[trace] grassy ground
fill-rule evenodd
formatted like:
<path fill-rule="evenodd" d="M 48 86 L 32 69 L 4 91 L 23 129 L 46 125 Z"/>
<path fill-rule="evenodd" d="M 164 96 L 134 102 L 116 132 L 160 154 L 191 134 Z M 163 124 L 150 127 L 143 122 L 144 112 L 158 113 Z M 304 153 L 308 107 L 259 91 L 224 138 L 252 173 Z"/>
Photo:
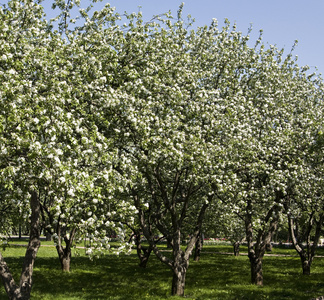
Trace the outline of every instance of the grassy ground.
<path fill-rule="evenodd" d="M 137 267 L 138 261 L 135 252 L 128 256 L 121 256 L 107 255 L 99 259 L 91 261 L 81 253 L 80 257 L 72 257 L 71 273 L 63 274 L 61 271 L 55 248 L 51 247 L 41 247 L 36 261 L 34 275 L 34 283 L 31 299 L 51 299 L 55 300 L 86 299 L 118 299 L 122 300 L 139 299 L 165 299 L 170 297 L 171 281 L 171 271 L 163 265 L 152 255 L 147 268 L 143 270 Z M 257 287 L 250 284 L 250 268 L 248 258 L 245 254 L 238 257 L 221 253 L 233 251 L 230 246 L 206 246 L 199 262 L 191 262 L 187 276 L 185 295 L 187 299 L 290 299 L 308 300 L 316 296 L 324 295 L 324 258 L 318 257 L 314 259 L 311 276 L 303 276 L 301 272 L 300 261 L 297 256 L 265 256 L 264 261 L 264 287 Z M 25 249 L 21 247 L 9 247 L 3 254 L 10 267 L 18 278 Z M 276 248 L 272 252 L 279 255 L 296 254 L 294 250 Z M 2 286 L 0 292 L 0 299 L 8 299 Z M 246 248 L 242 247 L 241 251 L 245 252 Z M 172 299 L 181 299 L 174 296 Z"/>

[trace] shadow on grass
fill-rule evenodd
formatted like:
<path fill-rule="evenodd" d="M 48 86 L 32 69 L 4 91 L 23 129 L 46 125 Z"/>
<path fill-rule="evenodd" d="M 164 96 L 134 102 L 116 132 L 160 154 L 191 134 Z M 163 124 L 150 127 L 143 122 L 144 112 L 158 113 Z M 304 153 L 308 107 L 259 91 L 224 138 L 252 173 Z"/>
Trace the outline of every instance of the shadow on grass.
<path fill-rule="evenodd" d="M 108 255 L 92 261 L 84 256 L 72 258 L 71 273 L 62 273 L 55 249 L 41 249 L 35 263 L 34 282 L 31 299 L 65 299 L 114 299 L 118 300 L 145 299 L 163 299 L 170 298 L 172 274 L 170 270 L 160 262 L 153 254 L 146 269 L 139 268 L 137 255 L 121 256 Z M 191 261 L 187 275 L 185 294 L 187 299 L 225 299 L 296 299 L 307 300 L 317 296 L 324 295 L 324 258 L 315 258 L 311 276 L 302 276 L 300 261 L 298 257 L 264 257 L 264 287 L 258 287 L 250 284 L 250 264 L 247 256 L 233 257 L 235 256 L 210 253 L 203 253 L 200 262 Z M 22 260 L 21 253 L 14 249 L 7 253 L 6 259 L 13 271 L 19 274 Z M 7 299 L 2 286 L 0 299 Z M 172 297 L 173 300 L 182 298 Z"/>
<path fill-rule="evenodd" d="M 302 274 L 300 259 L 297 257 L 265 257 L 263 265 L 264 285 L 260 287 L 250 284 L 250 266 L 248 257 L 244 256 L 236 257 L 228 255 L 211 254 L 203 257 L 199 263 L 191 263 L 190 272 L 187 277 L 187 295 L 194 297 L 194 299 L 236 299 L 240 300 L 277 299 L 294 299 L 307 300 L 324 294 L 324 258 L 316 258 L 312 269 L 312 273 L 309 277 Z"/>
<path fill-rule="evenodd" d="M 112 255 L 108 255 L 97 260 L 91 261 L 86 257 L 74 257 L 71 266 L 71 273 L 63 273 L 59 268 L 58 261 L 48 258 L 42 258 L 38 259 L 38 264 L 42 266 L 41 270 L 36 269 L 34 274 L 33 299 L 135 299 L 139 299 L 149 295 L 158 297 L 157 299 L 165 298 L 169 291 L 169 286 L 170 282 L 163 282 L 164 278 L 168 279 L 170 275 L 170 271 L 159 264 L 158 268 L 154 262 L 145 270 L 140 269 L 137 265 L 138 264 L 137 257 L 134 255 L 117 257 Z M 161 277 L 161 281 L 153 279 Z"/>

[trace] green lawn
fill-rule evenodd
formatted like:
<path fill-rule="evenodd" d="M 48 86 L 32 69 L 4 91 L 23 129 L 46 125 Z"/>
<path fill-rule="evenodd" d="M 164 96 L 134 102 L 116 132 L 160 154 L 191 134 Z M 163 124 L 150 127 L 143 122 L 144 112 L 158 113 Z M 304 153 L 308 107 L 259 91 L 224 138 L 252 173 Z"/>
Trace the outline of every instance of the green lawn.
<path fill-rule="evenodd" d="M 91 261 L 84 255 L 81 249 L 79 257 L 73 257 L 70 273 L 62 273 L 56 252 L 55 247 L 41 247 L 36 261 L 34 275 L 34 284 L 31 299 L 60 299 L 64 300 L 73 299 L 165 299 L 170 297 L 171 281 L 171 271 L 162 264 L 152 254 L 147 269 L 141 269 L 137 266 L 138 260 L 135 252 L 128 256 L 107 255 L 99 259 Z M 311 276 L 303 276 L 301 272 L 300 261 L 297 256 L 265 256 L 264 261 L 264 287 L 257 287 L 250 284 L 250 268 L 248 258 L 245 254 L 238 257 L 221 253 L 233 250 L 228 246 L 206 246 L 199 262 L 191 262 L 187 276 L 185 295 L 187 299 L 295 299 L 308 300 L 316 296 L 324 295 L 324 258 L 318 257 L 314 259 Z M 11 269 L 18 275 L 20 270 L 25 248 L 21 247 L 9 247 L 3 254 Z M 272 253 L 283 254 L 296 254 L 289 249 L 274 249 Z M 8 299 L 2 286 L 0 292 L 0 299 Z M 242 254 L 247 249 L 241 247 Z M 174 296 L 172 299 L 181 299 Z"/>

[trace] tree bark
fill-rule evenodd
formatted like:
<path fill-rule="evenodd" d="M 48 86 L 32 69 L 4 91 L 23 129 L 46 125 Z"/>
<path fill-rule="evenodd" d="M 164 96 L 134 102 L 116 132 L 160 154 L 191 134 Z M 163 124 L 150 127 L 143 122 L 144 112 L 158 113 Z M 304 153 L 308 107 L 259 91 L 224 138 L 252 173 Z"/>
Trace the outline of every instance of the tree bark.
<path fill-rule="evenodd" d="M 248 256 L 250 261 L 251 267 L 251 283 L 258 285 L 263 285 L 263 276 L 262 263 L 263 259 L 266 249 L 266 245 L 270 243 L 272 235 L 276 230 L 278 225 L 278 208 L 276 204 L 268 211 L 267 215 L 264 220 L 266 225 L 269 221 L 269 227 L 260 228 L 257 233 L 256 240 L 254 243 L 253 238 L 252 211 L 252 204 L 251 200 L 248 200 L 246 210 L 245 224 L 246 234 L 246 238 L 248 245 Z M 275 216 L 272 215 L 275 214 Z"/>
<path fill-rule="evenodd" d="M 18 286 L 13 278 L 12 274 L 1 253 L 0 254 L 0 272 L 1 276 L 7 295 L 9 299 L 23 299 L 20 291 L 20 287 Z"/>
<path fill-rule="evenodd" d="M 140 266 L 142 268 L 146 268 L 151 252 L 152 252 L 152 248 L 150 246 L 147 248 L 142 248 L 143 254 L 140 259 L 139 267 Z"/>
<path fill-rule="evenodd" d="M 297 236 L 295 235 L 294 226 L 294 219 L 288 214 L 288 226 L 291 239 L 294 247 L 301 259 L 303 275 L 310 275 L 311 271 L 311 265 L 314 258 L 316 249 L 320 236 L 324 219 L 324 213 L 319 215 L 319 219 L 317 221 L 313 214 L 311 214 L 307 224 L 308 228 L 307 232 L 306 241 L 307 246 L 306 249 L 304 247 Z M 312 245 L 311 246 L 310 238 L 311 232 L 313 225 L 314 222 L 316 225 L 315 233 L 315 237 Z"/>
<path fill-rule="evenodd" d="M 65 272 L 70 272 L 71 256 L 71 248 L 67 246 L 64 249 L 62 245 L 57 245 L 56 247 L 61 265 L 62 271 Z"/>
<path fill-rule="evenodd" d="M 239 254 L 240 248 L 240 243 L 241 242 L 237 241 L 235 243 L 234 241 L 233 248 L 234 252 L 234 256 L 239 256 L 240 252 Z"/>
<path fill-rule="evenodd" d="M 189 264 L 188 262 L 184 261 L 177 261 L 176 263 L 175 261 L 172 271 L 173 271 L 172 290 L 172 295 L 175 296 L 184 296 L 185 284 L 185 280 L 186 274 Z"/>
<path fill-rule="evenodd" d="M 152 251 L 152 247 L 149 243 L 149 245 L 147 248 L 142 246 L 140 239 L 140 234 L 139 232 L 136 236 L 136 244 L 137 254 L 139 258 L 140 261 L 139 266 L 142 268 L 146 268 L 150 255 Z"/>
<path fill-rule="evenodd" d="M 23 264 L 19 285 L 16 284 L 10 271 L 8 266 L 4 260 L 4 259 L 0 252 L 0 275 L 2 279 L 5 289 L 9 299 L 16 300 L 26 300 L 30 299 L 30 297 L 32 286 L 32 280 L 33 268 L 37 253 L 40 246 L 40 205 L 38 197 L 37 192 L 33 191 L 31 195 L 30 203 L 31 211 L 30 236 Z"/>
<path fill-rule="evenodd" d="M 69 236 L 65 233 L 64 237 L 65 247 L 66 248 L 63 247 L 62 242 L 61 231 L 60 227 L 57 228 L 58 236 L 57 245 L 56 247 L 59 258 L 61 265 L 62 271 L 65 272 L 70 272 L 71 258 L 71 252 L 72 254 L 71 248 L 74 238 L 77 229 L 75 228 L 72 229 Z"/>
<path fill-rule="evenodd" d="M 311 261 L 310 261 L 306 259 L 302 259 L 302 265 L 303 275 L 310 275 L 311 265 Z"/>
<path fill-rule="evenodd" d="M 194 261 L 198 261 L 200 260 L 201 252 L 203 245 L 203 234 L 199 233 L 195 246 L 194 257 Z"/>
<path fill-rule="evenodd" d="M 255 257 L 257 256 L 250 257 L 249 255 L 251 267 L 251 282 L 254 284 L 262 286 L 263 284 L 263 277 L 262 262 L 262 258 L 264 257 Z"/>
<path fill-rule="evenodd" d="M 186 273 L 188 269 L 189 265 L 189 257 L 181 248 L 181 232 L 179 228 L 178 230 L 176 230 L 173 236 L 173 260 L 172 269 L 173 273 L 172 288 L 172 295 L 180 296 L 184 296 L 185 282 Z M 197 240 L 198 235 L 198 233 L 196 238 Z"/>

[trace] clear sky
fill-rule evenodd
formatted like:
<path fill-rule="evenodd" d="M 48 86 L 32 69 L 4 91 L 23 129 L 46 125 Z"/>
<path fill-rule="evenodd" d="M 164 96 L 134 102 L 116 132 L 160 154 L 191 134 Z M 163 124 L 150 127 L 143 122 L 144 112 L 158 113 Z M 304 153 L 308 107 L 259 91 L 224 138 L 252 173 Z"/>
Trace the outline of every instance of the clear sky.
<path fill-rule="evenodd" d="M 217 18 L 221 26 L 226 17 L 231 23 L 237 23 L 237 29 L 245 34 L 252 23 L 253 29 L 251 37 L 254 40 L 259 34 L 259 30 L 263 28 L 263 42 L 267 44 L 272 44 L 276 45 L 280 48 L 284 47 L 288 53 L 296 40 L 298 40 L 298 45 L 294 53 L 299 57 L 298 61 L 300 65 L 309 65 L 314 72 L 316 66 L 319 73 L 324 74 L 324 0 L 211 0 L 187 0 L 183 1 L 173 0 L 103 0 L 101 4 L 96 4 L 97 8 L 108 2 L 120 13 L 127 12 L 138 12 L 140 6 L 143 13 L 144 20 L 150 20 L 153 15 L 164 13 L 170 10 L 175 17 L 179 6 L 184 1 L 184 15 L 191 14 L 196 21 L 196 26 L 200 26 L 211 23 L 212 18 Z M 50 3 L 50 0 L 45 0 L 45 3 Z M 84 0 L 80 3 L 84 3 L 88 0 Z"/>

